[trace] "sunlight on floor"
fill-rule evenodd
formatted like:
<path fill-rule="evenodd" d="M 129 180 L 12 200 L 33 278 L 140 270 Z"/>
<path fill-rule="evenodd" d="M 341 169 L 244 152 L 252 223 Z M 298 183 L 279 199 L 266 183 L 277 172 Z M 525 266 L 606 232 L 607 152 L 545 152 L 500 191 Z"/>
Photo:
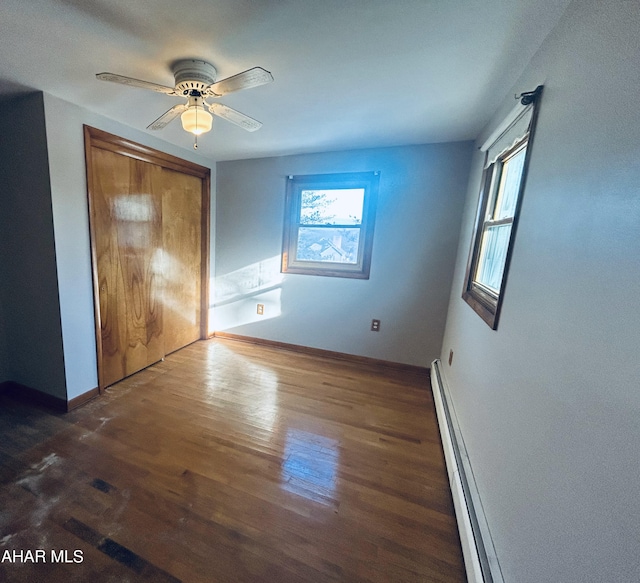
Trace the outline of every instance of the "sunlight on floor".
<path fill-rule="evenodd" d="M 339 444 L 337 440 L 297 429 L 289 428 L 287 432 L 284 455 L 285 459 L 282 468 L 283 489 L 305 498 L 329 505 L 335 503 L 336 475 L 339 458 Z"/>

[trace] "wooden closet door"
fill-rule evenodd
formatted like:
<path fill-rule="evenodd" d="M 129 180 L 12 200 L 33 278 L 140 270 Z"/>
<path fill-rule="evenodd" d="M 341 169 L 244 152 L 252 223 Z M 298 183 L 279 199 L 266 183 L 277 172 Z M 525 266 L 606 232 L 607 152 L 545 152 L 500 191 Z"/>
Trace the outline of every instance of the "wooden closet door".
<path fill-rule="evenodd" d="M 166 355 L 201 338 L 202 220 L 202 182 L 200 178 L 168 169 L 163 169 L 162 185 L 163 279 L 163 314 L 164 346 Z"/>
<path fill-rule="evenodd" d="M 102 389 L 160 360 L 167 354 L 208 335 L 209 257 L 209 204 L 210 172 L 207 168 L 94 128 L 84 126 L 92 256 L 99 385 Z"/>
<path fill-rule="evenodd" d="M 99 374 L 101 387 L 107 386 L 162 359 L 165 353 L 163 338 L 163 312 L 161 303 L 162 283 L 162 167 L 93 147 L 92 158 L 93 194 L 93 233 L 97 265 L 102 359 Z"/>

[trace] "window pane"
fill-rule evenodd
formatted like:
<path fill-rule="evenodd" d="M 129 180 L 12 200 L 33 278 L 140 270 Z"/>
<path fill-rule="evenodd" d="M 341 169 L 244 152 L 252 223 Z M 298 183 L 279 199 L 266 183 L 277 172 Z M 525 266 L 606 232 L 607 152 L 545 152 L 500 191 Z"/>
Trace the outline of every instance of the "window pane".
<path fill-rule="evenodd" d="M 317 227 L 300 227 L 298 231 L 298 240 L 296 252 L 296 260 L 356 264 L 358 260 L 358 248 L 360 233 L 360 228 L 342 228 L 338 229 Z"/>
<path fill-rule="evenodd" d="M 504 268 L 511 229 L 511 223 L 506 225 L 492 226 L 487 228 L 483 233 L 475 281 L 491 289 L 496 293 L 499 293 Z"/>
<path fill-rule="evenodd" d="M 305 190 L 301 190 L 300 224 L 330 224 L 357 225 L 361 224 L 364 199 L 364 188 L 358 189 Z"/>
<path fill-rule="evenodd" d="M 496 220 L 507 217 L 514 217 L 517 198 L 520 186 L 526 150 L 525 147 L 511 157 L 504 161 L 500 181 L 497 199 L 493 218 Z"/>

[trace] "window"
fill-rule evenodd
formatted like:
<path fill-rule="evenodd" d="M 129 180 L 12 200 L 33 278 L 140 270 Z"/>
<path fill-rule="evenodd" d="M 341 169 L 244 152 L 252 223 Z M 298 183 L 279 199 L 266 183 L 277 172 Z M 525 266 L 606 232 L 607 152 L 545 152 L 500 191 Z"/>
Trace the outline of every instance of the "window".
<path fill-rule="evenodd" d="M 369 279 L 379 172 L 289 176 L 287 183 L 282 260 L 282 271 L 288 273 Z"/>
<path fill-rule="evenodd" d="M 462 297 L 492 328 L 496 329 L 505 286 L 526 174 L 530 147 L 537 114 L 537 104 L 543 87 L 539 87 L 533 92 L 522 94 L 520 104 L 482 147 L 485 152 L 485 167 L 483 176 L 475 230 Z"/>

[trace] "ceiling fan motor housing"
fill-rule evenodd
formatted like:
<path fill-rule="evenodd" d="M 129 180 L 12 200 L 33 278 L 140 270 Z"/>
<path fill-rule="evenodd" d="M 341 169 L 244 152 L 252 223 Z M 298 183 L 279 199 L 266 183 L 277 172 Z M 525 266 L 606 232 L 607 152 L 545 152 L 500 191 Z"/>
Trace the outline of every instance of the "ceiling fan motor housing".
<path fill-rule="evenodd" d="M 176 91 L 186 94 L 194 90 L 201 92 L 215 82 L 217 72 L 213 65 L 204 61 L 191 59 L 177 61 L 172 67 L 172 69 L 175 79 L 175 87 Z"/>

